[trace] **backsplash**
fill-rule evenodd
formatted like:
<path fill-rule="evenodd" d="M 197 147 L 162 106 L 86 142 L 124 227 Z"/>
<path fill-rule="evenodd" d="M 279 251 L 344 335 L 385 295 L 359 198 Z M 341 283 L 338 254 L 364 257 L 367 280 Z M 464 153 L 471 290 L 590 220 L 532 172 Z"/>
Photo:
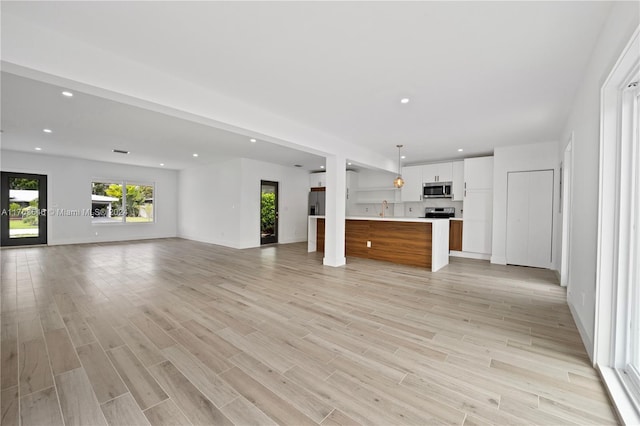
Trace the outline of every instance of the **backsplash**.
<path fill-rule="evenodd" d="M 423 217 L 425 212 L 425 207 L 455 207 L 456 218 L 462 218 L 463 214 L 463 201 L 452 201 L 448 199 L 430 199 L 432 200 L 420 202 L 403 202 L 404 210 L 401 214 L 397 214 L 397 216 L 414 217 Z M 402 205 L 397 205 L 398 210 L 402 209 Z"/>
<path fill-rule="evenodd" d="M 375 204 L 357 204 L 353 205 L 351 209 L 347 212 L 347 216 L 364 216 L 379 217 L 382 210 L 382 203 Z M 402 207 L 402 204 L 397 204 L 389 203 L 385 212 L 385 216 L 389 217 L 398 216 L 403 216 L 404 210 Z M 400 214 L 394 214 L 397 210 Z"/>
<path fill-rule="evenodd" d="M 453 201 L 446 199 L 433 199 L 423 202 L 389 203 L 384 216 L 391 217 L 424 217 L 426 207 L 454 207 L 456 210 L 456 218 L 462 218 L 463 214 L 463 201 Z M 347 210 L 347 216 L 360 216 L 379 217 L 382 209 L 382 203 L 375 204 L 354 204 L 348 212 Z"/>

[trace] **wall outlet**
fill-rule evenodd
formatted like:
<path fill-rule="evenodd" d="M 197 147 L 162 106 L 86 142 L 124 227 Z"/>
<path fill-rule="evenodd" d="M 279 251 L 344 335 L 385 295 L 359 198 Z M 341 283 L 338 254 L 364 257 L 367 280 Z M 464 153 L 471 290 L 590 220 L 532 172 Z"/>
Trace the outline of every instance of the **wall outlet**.
<path fill-rule="evenodd" d="M 365 209 L 365 212 L 368 212 L 369 210 L 369 209 L 367 206 Z"/>
<path fill-rule="evenodd" d="M 409 212 L 412 212 L 412 207 L 409 207 Z"/>
<path fill-rule="evenodd" d="M 371 248 L 371 241 L 367 241 L 367 248 Z"/>

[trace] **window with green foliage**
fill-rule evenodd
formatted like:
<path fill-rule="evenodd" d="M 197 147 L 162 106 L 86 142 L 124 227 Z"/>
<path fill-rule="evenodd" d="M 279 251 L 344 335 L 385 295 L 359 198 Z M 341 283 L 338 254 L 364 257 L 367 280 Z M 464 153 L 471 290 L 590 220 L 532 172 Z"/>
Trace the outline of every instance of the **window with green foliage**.
<path fill-rule="evenodd" d="M 154 188 L 153 184 L 146 183 L 120 182 L 92 182 L 91 203 L 91 214 L 93 219 L 93 223 L 147 223 L 154 222 Z"/>

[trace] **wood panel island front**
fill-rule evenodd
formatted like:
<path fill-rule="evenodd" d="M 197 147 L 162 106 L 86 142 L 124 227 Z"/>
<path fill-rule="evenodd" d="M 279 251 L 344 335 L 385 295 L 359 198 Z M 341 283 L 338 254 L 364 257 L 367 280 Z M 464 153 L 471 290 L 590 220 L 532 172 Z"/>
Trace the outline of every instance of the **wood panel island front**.
<path fill-rule="evenodd" d="M 355 257 L 366 258 L 428 268 L 432 271 L 437 271 L 449 263 L 449 219 L 406 218 L 390 217 L 386 218 L 368 217 L 347 217 L 345 223 L 345 253 L 347 257 Z M 325 221 L 324 216 L 309 216 L 308 239 L 308 252 L 319 251 L 324 252 L 325 230 Z"/>

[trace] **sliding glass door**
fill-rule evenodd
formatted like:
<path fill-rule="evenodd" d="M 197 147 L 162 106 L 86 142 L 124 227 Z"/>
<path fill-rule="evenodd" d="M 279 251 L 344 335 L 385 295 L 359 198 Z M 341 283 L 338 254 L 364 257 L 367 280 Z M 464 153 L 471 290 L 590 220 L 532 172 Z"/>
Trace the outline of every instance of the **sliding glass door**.
<path fill-rule="evenodd" d="M 28 174 L 20 173 L 2 172 L 0 176 L 0 206 L 1 210 L 0 231 L 0 242 L 2 246 L 34 245 L 47 243 L 47 218 L 46 214 L 47 204 L 47 177 L 43 175 Z"/>

